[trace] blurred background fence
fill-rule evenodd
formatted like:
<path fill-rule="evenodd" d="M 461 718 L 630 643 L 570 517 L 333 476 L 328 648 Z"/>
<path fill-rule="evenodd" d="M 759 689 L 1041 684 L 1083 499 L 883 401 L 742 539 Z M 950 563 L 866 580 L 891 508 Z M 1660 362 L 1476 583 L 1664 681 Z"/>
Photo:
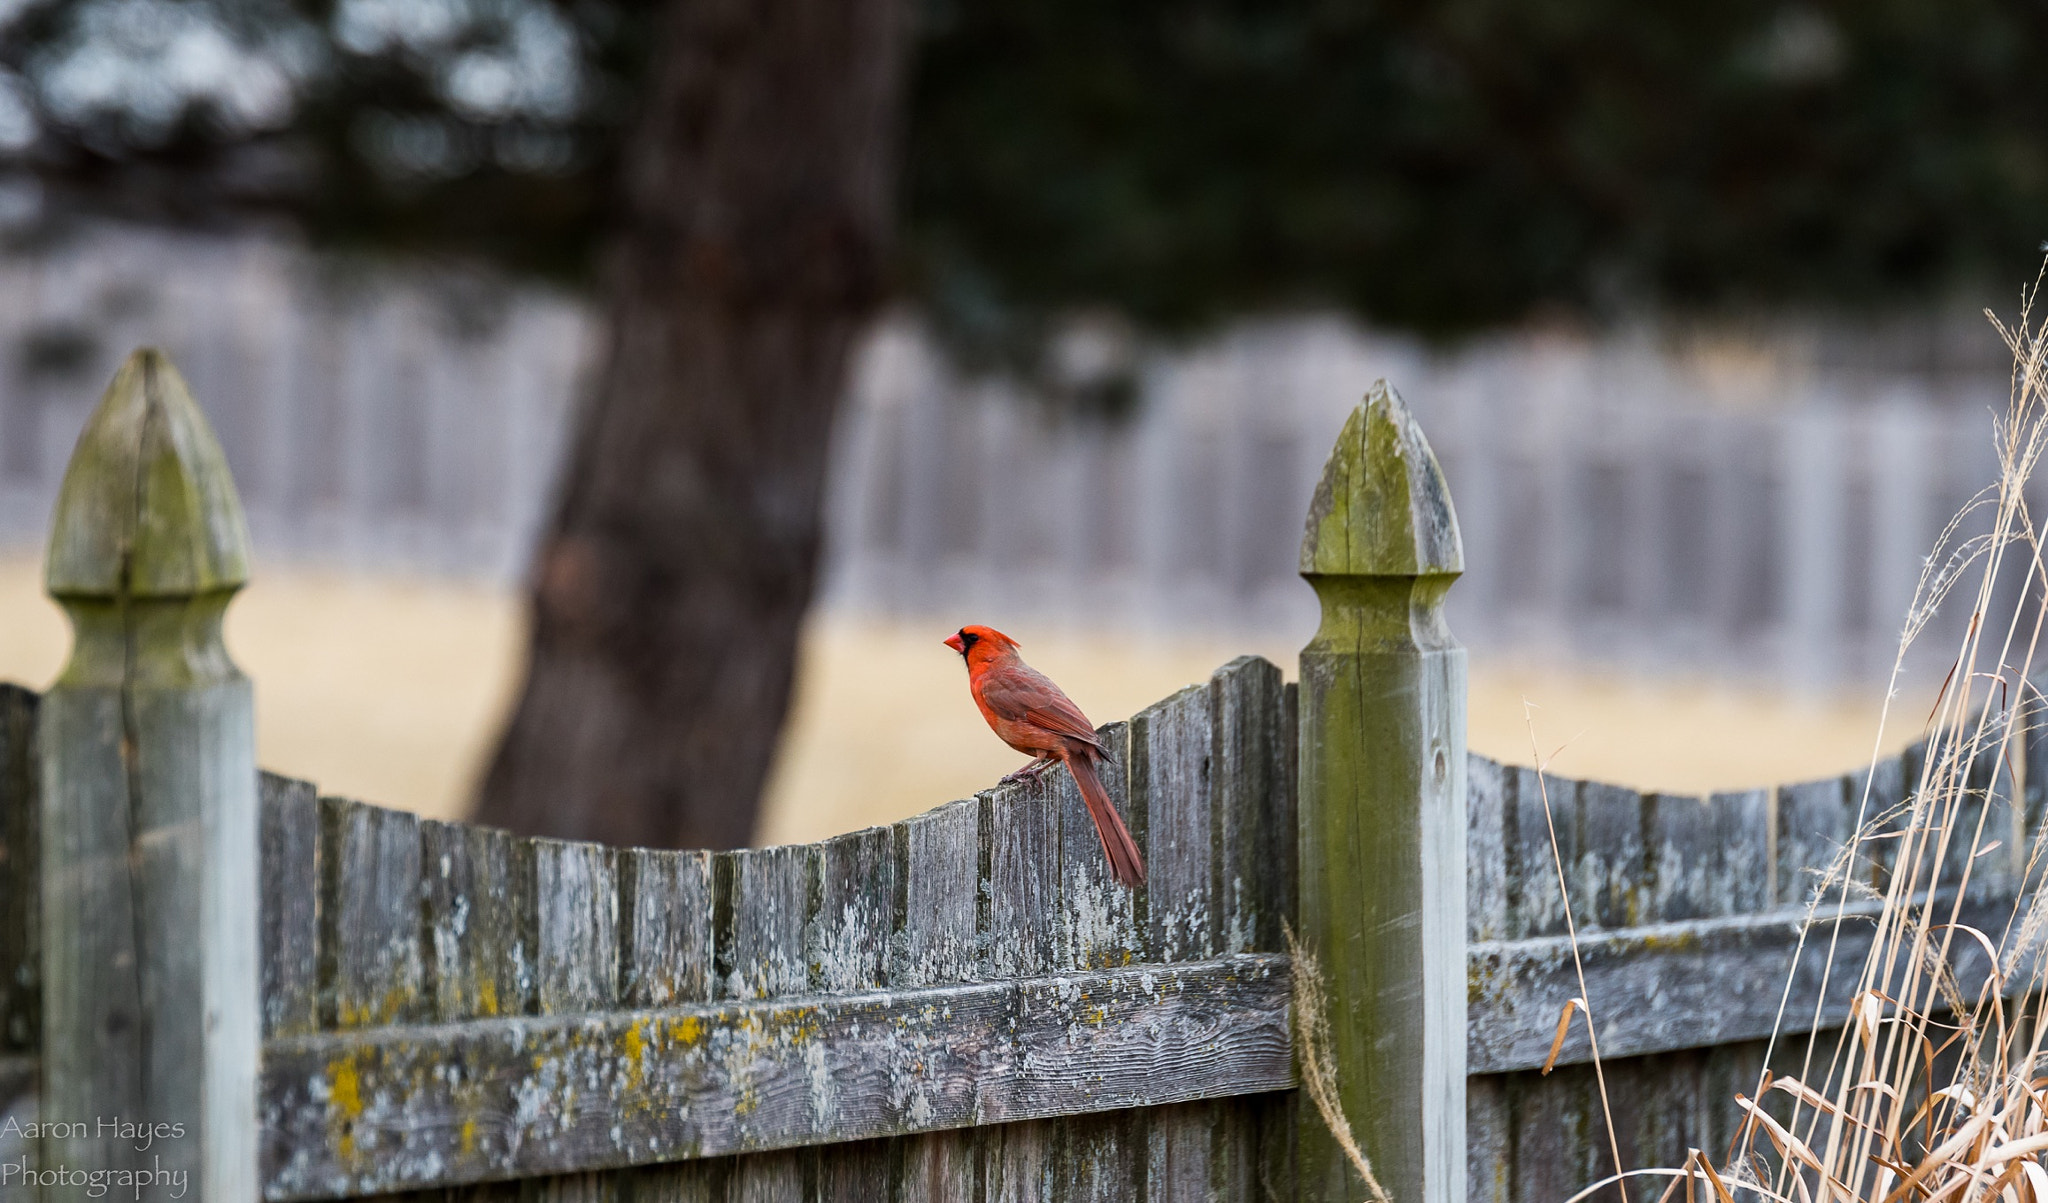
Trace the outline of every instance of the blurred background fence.
<path fill-rule="evenodd" d="M 953 372 L 910 320 L 887 322 L 866 345 L 836 443 L 825 602 L 841 612 L 1304 638 L 1315 618 L 1292 556 L 1309 489 L 1341 418 L 1375 377 L 1393 380 L 1420 416 L 1453 484 L 1472 571 L 1451 602 L 1453 629 L 1480 653 L 1659 670 L 1698 669 L 1792 685 L 1880 684 L 1927 550 L 1947 519 L 1995 475 L 1991 411 L 2003 409 L 2008 361 L 1980 317 L 1922 318 L 1909 339 L 1878 329 L 1783 328 L 1745 339 L 1678 339 L 1646 329 L 1593 339 L 1523 331 L 1443 349 L 1329 318 L 1244 324 L 1211 341 L 1136 358 L 1136 404 L 1122 415 L 1078 411 Z M 523 574 L 597 327 L 581 302 L 452 266 L 366 267 L 256 234 L 223 238 L 104 228 L 91 238 L 0 259 L 0 546 L 34 547 L 76 432 L 120 354 L 139 341 L 166 343 L 221 433 L 263 556 L 340 567 L 406 569 L 507 584 Z"/>

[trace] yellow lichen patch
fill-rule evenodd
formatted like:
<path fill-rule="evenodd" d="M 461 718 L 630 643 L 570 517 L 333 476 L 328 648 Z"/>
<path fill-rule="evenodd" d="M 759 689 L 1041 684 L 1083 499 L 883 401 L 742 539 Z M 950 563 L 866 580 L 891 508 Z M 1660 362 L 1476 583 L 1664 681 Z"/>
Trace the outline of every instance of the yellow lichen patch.
<path fill-rule="evenodd" d="M 460 1152 L 465 1156 L 473 1154 L 475 1149 L 477 1130 L 476 1119 L 468 1118 L 463 1123 L 460 1133 Z"/>
<path fill-rule="evenodd" d="M 1086 1014 L 1087 1022 L 1096 1026 L 1100 1026 L 1106 1021 L 1106 1013 L 1103 1007 L 1095 1007 L 1089 1009 Z"/>
<path fill-rule="evenodd" d="M 624 1063 L 627 1090 L 637 1090 L 642 1081 L 647 1042 L 642 1026 L 648 1020 L 635 1020 L 620 1033 L 617 1042 L 618 1051 Z"/>
<path fill-rule="evenodd" d="M 701 1043 L 704 1037 L 704 1024 L 698 1016 L 690 1015 L 669 1022 L 667 1034 L 669 1041 L 687 1048 Z"/>
<path fill-rule="evenodd" d="M 1698 942 L 1698 934 L 1689 927 L 1680 927 L 1667 933 L 1660 933 L 1653 930 L 1640 936 L 1640 946 L 1647 951 L 1682 951 L 1694 947 Z"/>
<path fill-rule="evenodd" d="M 353 1057 L 343 1057 L 330 1062 L 326 1069 L 329 1086 L 329 1122 L 338 1156 L 345 1161 L 355 1157 L 354 1125 L 363 1112 L 358 1071 Z"/>
<path fill-rule="evenodd" d="M 477 1004 L 480 1016 L 493 1017 L 500 1015 L 500 1011 L 495 981 L 488 977 L 479 980 L 477 994 Z"/>
<path fill-rule="evenodd" d="M 359 1117 L 363 1109 L 360 1097 L 360 1077 L 352 1057 L 343 1057 L 330 1062 L 327 1069 L 330 1086 L 329 1101 L 331 1106 L 352 1120 Z"/>

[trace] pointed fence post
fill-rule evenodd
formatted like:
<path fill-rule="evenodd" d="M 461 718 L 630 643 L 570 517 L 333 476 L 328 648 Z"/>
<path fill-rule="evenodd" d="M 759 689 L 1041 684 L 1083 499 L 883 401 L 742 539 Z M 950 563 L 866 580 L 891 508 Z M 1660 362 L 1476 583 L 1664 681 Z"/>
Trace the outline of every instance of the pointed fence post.
<path fill-rule="evenodd" d="M 258 821 L 251 686 L 227 656 L 220 629 L 228 602 L 247 579 L 248 542 L 243 516 L 221 449 L 169 360 L 145 348 L 124 363 L 79 438 L 56 504 L 45 583 L 75 630 L 71 658 L 41 706 L 43 1019 L 41 1175 L 111 1170 L 186 1175 L 183 1198 L 223 1203 L 259 1198 L 256 1091 L 259 1050 Z M 178 1180 L 159 1178 L 143 1197 L 170 1197 Z M 86 1190 L 60 1182 L 45 1198 L 84 1198 Z"/>
<path fill-rule="evenodd" d="M 1403 401 L 1381 380 L 1351 415 L 1324 470 L 1309 513 L 1300 569 L 1322 602 L 1321 628 L 1300 655 L 1299 934 L 1304 948 L 1321 962 L 1340 1108 L 1382 1187 L 1395 1203 L 1465 1203 L 1466 953 L 1465 855 L 1466 655 L 1443 623 L 1442 600 L 1463 567 L 1460 537 L 1440 467 Z M 1299 1171 L 1302 1200 L 1357 1203 L 1368 1190 L 1313 1111 L 1302 1116 Z"/>

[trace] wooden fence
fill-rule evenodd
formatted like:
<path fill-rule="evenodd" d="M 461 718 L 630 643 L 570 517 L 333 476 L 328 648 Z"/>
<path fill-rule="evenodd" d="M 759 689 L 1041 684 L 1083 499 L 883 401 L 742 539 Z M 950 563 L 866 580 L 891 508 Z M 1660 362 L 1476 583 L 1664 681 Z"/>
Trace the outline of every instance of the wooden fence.
<path fill-rule="evenodd" d="M 1301 563 L 1325 610 L 1295 687 L 1270 663 L 1248 657 L 1101 733 L 1115 760 L 1106 782 L 1150 862 L 1149 886 L 1130 893 L 1112 883 L 1069 777 L 1003 786 L 899 823 L 806 846 L 709 853 L 610 848 L 417 819 L 255 771 L 248 685 L 220 647 L 219 621 L 246 572 L 246 534 L 219 449 L 167 360 L 138 352 L 88 423 L 60 497 L 47 579 L 77 630 L 73 659 L 45 696 L 0 686 L 0 1197 L 68 1199 L 145 1180 L 139 1198 L 684 1201 L 1357 1200 L 1364 1190 L 1298 1084 L 1288 919 L 1321 964 L 1341 1110 L 1396 1201 L 1553 1203 L 1609 1170 L 1582 1032 L 1549 1077 L 1537 1075 L 1563 1002 L 1576 994 L 1550 842 L 1554 823 L 1628 1162 L 1668 1164 L 1726 1139 L 1783 1001 L 1792 1029 L 1839 1024 L 1851 972 L 1818 989 L 1823 941 L 1796 942 L 1812 870 L 1830 863 L 1865 793 L 1860 776 L 1698 800 L 1553 780 L 1465 753 L 1464 660 L 1441 615 L 1463 553 L 1436 461 L 1398 397 L 1378 388 L 1345 426 L 1312 503 Z M 1976 801 L 2016 837 L 2040 822 L 2041 749 L 2028 749 L 2017 792 L 1987 759 Z M 1895 803 L 1918 773 L 1920 750 L 1867 771 L 1873 807 Z M 2017 862 L 1987 857 L 1975 869 L 2009 889 Z M 1865 930 L 1848 926 L 1837 965 L 1859 964 Z"/>

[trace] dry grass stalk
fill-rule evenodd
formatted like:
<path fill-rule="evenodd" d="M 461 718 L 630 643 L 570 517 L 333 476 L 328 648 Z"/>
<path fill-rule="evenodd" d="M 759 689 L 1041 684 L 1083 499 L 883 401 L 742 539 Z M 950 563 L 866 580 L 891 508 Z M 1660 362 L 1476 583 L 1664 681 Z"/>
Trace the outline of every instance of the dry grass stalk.
<path fill-rule="evenodd" d="M 1802 1052 L 1796 1076 L 1763 1077 L 1752 1096 L 1735 1100 L 1745 1117 L 1727 1156 L 1717 1163 L 1694 1149 L 1681 1169 L 1631 1170 L 1593 1184 L 1571 1203 L 1640 1177 L 1673 1179 L 1664 1194 L 1732 1203 L 1734 1195 L 1794 1203 L 2048 1203 L 2048 954 L 2048 827 L 2027 833 L 2019 815 L 2001 831 L 1989 825 L 1988 797 L 2023 798 L 2025 750 L 2048 702 L 2031 680 L 2048 608 L 2048 573 L 2024 491 L 2048 445 L 2048 321 L 2035 321 L 2036 280 L 2013 327 L 1992 319 L 2015 356 L 2011 404 L 1994 425 L 2000 477 L 1947 524 L 1920 580 L 1891 679 L 1895 696 L 1907 651 L 1947 599 L 1969 600 L 1970 618 L 1927 728 L 1927 753 L 1905 806 L 1875 815 L 1867 783 L 1851 837 L 1809 898 L 1805 927 L 1833 965 L 1847 907 L 1872 893 L 1882 898 L 1872 948 L 1859 971 L 1845 1025 L 1830 1050 L 1817 1038 Z M 1790 1013 L 1788 981 L 1776 1024 L 1780 1034 L 1820 1030 L 1843 1017 Z M 2001 921 L 1965 923 L 1966 902 L 1980 915 L 1990 906 Z"/>
<path fill-rule="evenodd" d="M 1337 1072 L 1331 1048 L 1327 1014 L 1327 993 L 1317 958 L 1299 943 L 1291 925 L 1282 923 L 1292 964 L 1294 1027 L 1304 1087 L 1331 1134 L 1367 1186 L 1371 1203 L 1391 1203 L 1345 1118 L 1338 1095 Z"/>

